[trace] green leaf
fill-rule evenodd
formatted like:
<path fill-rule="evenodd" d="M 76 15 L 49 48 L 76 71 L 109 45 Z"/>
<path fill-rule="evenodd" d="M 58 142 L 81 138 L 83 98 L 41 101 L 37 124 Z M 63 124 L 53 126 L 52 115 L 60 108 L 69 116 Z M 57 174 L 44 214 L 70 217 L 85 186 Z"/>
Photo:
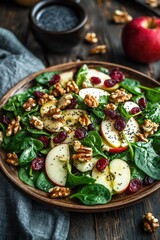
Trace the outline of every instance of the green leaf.
<path fill-rule="evenodd" d="M 34 149 L 33 145 L 27 149 L 24 150 L 21 154 L 19 158 L 19 163 L 20 165 L 24 165 L 30 162 L 35 158 L 36 158 L 37 154 L 35 150 Z"/>
<path fill-rule="evenodd" d="M 54 71 L 50 72 L 45 72 L 40 75 L 37 77 L 36 78 L 36 82 L 43 85 L 48 85 L 48 84 L 51 79 L 55 74 L 59 74 L 61 72 L 57 71 Z"/>
<path fill-rule="evenodd" d="M 155 151 L 159 154 L 160 154 L 160 137 L 158 136 L 159 137 L 154 137 L 153 140 L 153 147 Z"/>
<path fill-rule="evenodd" d="M 149 103 L 148 103 L 146 108 L 143 110 L 142 115 L 139 119 L 142 121 L 145 119 L 149 119 L 154 122 L 159 123 L 160 123 L 160 104 L 158 103 L 153 103 L 155 104 Z"/>
<path fill-rule="evenodd" d="M 91 185 L 87 185 L 84 187 L 78 192 L 74 194 L 70 197 L 71 199 L 74 198 L 78 198 L 83 204 L 88 205 L 106 204 L 107 203 L 110 201 L 112 196 L 109 190 L 104 186 L 100 184 L 89 184 Z"/>
<path fill-rule="evenodd" d="M 120 83 L 120 87 L 121 87 L 136 95 L 140 95 L 141 94 L 140 83 L 139 81 L 127 78 L 126 78 Z"/>
<path fill-rule="evenodd" d="M 88 73 L 88 67 L 85 63 L 79 70 L 76 76 L 76 83 L 79 88 L 81 87 L 83 82 L 86 78 Z"/>
<path fill-rule="evenodd" d="M 148 88 L 148 90 L 146 92 L 147 99 L 153 103 L 155 103 L 160 102 L 160 87 L 156 87 L 158 88 Z"/>
<path fill-rule="evenodd" d="M 28 164 L 27 166 L 21 167 L 18 173 L 18 177 L 19 177 L 21 181 L 28 185 L 32 187 L 35 187 L 36 181 L 40 173 L 39 171 L 32 171 L 32 175 L 30 175 L 30 167 Z"/>
<path fill-rule="evenodd" d="M 27 126 L 27 131 L 33 134 L 40 135 L 40 136 L 43 135 L 47 136 L 51 136 L 51 134 L 44 130 L 40 130 L 33 128 L 32 128 L 29 126 Z"/>
<path fill-rule="evenodd" d="M 50 181 L 45 173 L 46 172 L 41 172 L 38 177 L 36 181 L 36 187 L 41 190 L 47 192 L 49 192 L 49 189 L 53 188 L 55 185 Z"/>
<path fill-rule="evenodd" d="M 131 169 L 131 180 L 137 178 L 140 180 L 143 180 L 145 177 L 145 173 L 141 170 L 135 166 Z"/>
<path fill-rule="evenodd" d="M 97 70 L 104 73 L 104 74 L 108 75 L 109 74 L 109 70 L 106 68 L 99 66 L 95 68 L 97 69 Z"/>

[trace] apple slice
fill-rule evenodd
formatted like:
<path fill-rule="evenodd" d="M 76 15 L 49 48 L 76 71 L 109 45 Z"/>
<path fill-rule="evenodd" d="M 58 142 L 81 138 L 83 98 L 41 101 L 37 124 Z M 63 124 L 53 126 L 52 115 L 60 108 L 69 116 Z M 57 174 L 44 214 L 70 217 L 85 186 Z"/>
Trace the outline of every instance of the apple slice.
<path fill-rule="evenodd" d="M 66 134 L 68 134 L 68 137 L 62 142 L 68 144 L 69 145 L 73 145 L 74 141 L 76 140 L 75 135 L 75 130 L 72 130 Z M 52 139 L 51 140 L 50 144 L 51 148 L 55 147 L 57 144 L 54 143 Z"/>
<path fill-rule="evenodd" d="M 42 118 L 50 109 L 57 107 L 56 106 L 56 104 L 57 100 L 56 99 L 54 100 L 49 101 L 42 106 L 41 105 L 40 112 Z"/>
<path fill-rule="evenodd" d="M 107 120 L 103 120 L 101 123 L 100 129 L 102 137 L 108 142 L 111 147 L 115 148 L 119 148 L 121 145 L 121 143 L 119 133 L 114 127 L 114 121 L 111 119 L 105 119 Z"/>
<path fill-rule="evenodd" d="M 85 89 L 81 89 L 79 92 L 80 97 L 82 97 L 84 99 L 87 94 L 91 94 L 89 95 L 94 96 L 98 101 L 100 97 L 105 95 L 106 96 L 110 95 L 108 92 L 102 89 L 96 88 L 83 88 Z"/>
<path fill-rule="evenodd" d="M 83 162 L 75 159 L 73 162 L 73 164 L 80 172 L 84 172 L 92 170 L 98 159 L 97 157 L 93 157 L 90 161 Z"/>
<path fill-rule="evenodd" d="M 139 108 L 138 104 L 137 104 L 134 102 L 130 101 L 126 101 L 123 106 L 126 111 L 129 112 L 135 107 Z M 140 111 L 139 113 L 141 113 Z"/>
<path fill-rule="evenodd" d="M 65 122 L 62 118 L 62 121 L 53 120 L 53 118 L 51 117 L 44 116 L 42 120 L 43 120 L 43 124 L 45 129 L 50 132 L 60 132 L 58 131 L 62 128 L 61 127 L 65 126 Z"/>
<path fill-rule="evenodd" d="M 70 82 L 68 81 L 73 80 L 74 72 L 72 71 L 66 71 L 68 72 L 64 72 L 60 74 L 60 84 L 65 88 L 67 82 Z"/>
<path fill-rule="evenodd" d="M 110 146 L 102 137 L 102 151 L 106 151 L 112 153 L 119 153 L 127 150 L 128 148 L 128 146 L 124 147 L 112 148 L 114 147 Z"/>
<path fill-rule="evenodd" d="M 55 147 L 47 154 L 45 164 L 45 170 L 47 175 L 52 182 L 57 185 L 61 186 L 65 186 L 66 182 L 67 175 L 67 171 L 66 166 L 69 161 L 70 156 L 69 152 L 69 148 L 68 144 L 61 144 Z"/>
<path fill-rule="evenodd" d="M 84 110 L 80 109 L 66 109 L 68 110 L 64 110 L 62 113 L 65 121 L 67 125 L 68 126 L 72 126 L 72 127 L 76 125 L 78 122 L 79 124 L 79 120 L 78 120 L 80 116 L 84 115 L 82 114 L 86 114 L 88 113 Z"/>

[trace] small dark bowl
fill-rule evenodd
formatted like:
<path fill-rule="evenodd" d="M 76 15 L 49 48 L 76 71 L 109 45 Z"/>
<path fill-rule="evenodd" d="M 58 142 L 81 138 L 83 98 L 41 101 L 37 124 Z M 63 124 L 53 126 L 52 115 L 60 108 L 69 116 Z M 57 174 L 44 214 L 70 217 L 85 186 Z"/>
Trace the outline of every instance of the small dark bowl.
<path fill-rule="evenodd" d="M 33 32 L 35 35 L 37 39 L 44 48 L 52 52 L 57 52 L 62 53 L 67 52 L 69 51 L 81 41 L 84 36 L 84 27 L 87 20 L 87 16 L 85 11 L 84 10 L 80 5 L 75 2 L 68 0 L 46 0 L 48 1 L 43 1 L 36 4 L 34 6 L 31 10 L 30 15 L 29 13 L 29 18 Z M 43 27 L 39 26 L 38 21 L 38 17 L 46 7 L 54 6 L 54 5 L 58 6 L 62 6 L 66 7 L 70 9 L 74 12 L 78 19 L 78 24 L 73 28 L 69 30 L 63 31 L 55 31 L 47 30 Z"/>

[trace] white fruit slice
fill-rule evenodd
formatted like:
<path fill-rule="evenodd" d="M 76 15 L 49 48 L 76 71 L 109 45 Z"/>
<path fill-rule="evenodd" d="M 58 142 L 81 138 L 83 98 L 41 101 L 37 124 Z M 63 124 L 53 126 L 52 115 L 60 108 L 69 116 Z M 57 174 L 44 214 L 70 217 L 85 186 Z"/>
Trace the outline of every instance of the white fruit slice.
<path fill-rule="evenodd" d="M 80 172 L 84 172 L 92 170 L 98 159 L 98 158 L 95 157 L 90 160 L 91 161 L 83 162 L 78 160 L 74 160 L 73 163 L 73 164 Z"/>
<path fill-rule="evenodd" d="M 110 192 L 112 192 L 112 181 L 110 181 L 110 173 L 109 166 L 107 166 L 103 172 L 98 171 L 96 167 L 97 166 L 95 166 L 92 171 L 92 177 L 97 180 L 94 182 L 97 183 L 104 185 L 107 189 L 109 189 Z"/>
<path fill-rule="evenodd" d="M 56 104 L 57 100 L 56 99 L 54 100 L 49 101 L 42 106 L 41 105 L 40 112 L 40 113 L 42 117 L 51 109 L 56 107 Z"/>
<path fill-rule="evenodd" d="M 110 173 L 114 176 L 113 183 L 112 188 L 113 186 L 113 191 L 117 192 L 115 193 L 120 193 L 124 192 L 127 188 L 129 184 L 131 176 L 130 169 L 127 163 L 124 161 L 120 159 L 115 159 L 111 161 L 109 165 L 110 171 Z"/>
<path fill-rule="evenodd" d="M 50 132 L 59 132 L 60 128 L 64 126 L 65 125 L 65 121 L 62 120 L 62 121 L 53 120 L 52 117 L 48 117 L 46 115 L 43 119 L 43 124 L 45 129 Z"/>
<path fill-rule="evenodd" d="M 75 135 L 75 130 L 70 131 L 72 132 L 68 132 L 68 137 L 62 142 L 68 144 L 69 145 L 73 145 L 74 141 L 76 140 Z M 51 148 L 55 147 L 57 144 L 54 143 L 52 139 L 51 138 L 51 143 L 50 144 Z"/>
<path fill-rule="evenodd" d="M 64 87 L 65 87 L 67 82 L 71 80 L 73 80 L 73 78 L 74 72 L 72 71 L 66 71 L 68 72 L 64 72 L 60 74 L 60 84 Z"/>
<path fill-rule="evenodd" d="M 139 108 L 138 104 L 135 103 L 131 101 L 126 101 L 123 106 L 126 111 L 129 112 L 135 107 L 138 107 Z"/>
<path fill-rule="evenodd" d="M 52 182 L 57 185 L 61 186 L 65 186 L 66 182 L 67 175 L 67 171 L 66 166 L 69 161 L 69 159 L 70 157 L 68 144 L 60 144 L 51 150 L 47 155 L 45 163 L 45 170 L 47 175 Z"/>
<path fill-rule="evenodd" d="M 106 140 L 108 144 L 115 148 L 117 148 L 121 146 L 121 143 L 119 133 L 114 127 L 114 121 L 110 119 L 107 119 L 102 121 L 100 129 L 102 137 Z"/>
<path fill-rule="evenodd" d="M 139 126 L 136 120 L 132 117 L 128 120 L 128 121 L 126 126 L 124 130 L 123 131 L 123 132 L 130 143 L 131 142 L 136 142 L 137 140 L 136 134 L 140 131 Z M 123 147 L 128 146 L 127 142 L 123 139 L 122 140 L 121 146 Z"/>
<path fill-rule="evenodd" d="M 110 95 L 108 92 L 102 89 L 94 88 L 83 88 L 85 89 L 81 89 L 79 92 L 80 97 L 82 97 L 84 99 L 87 94 L 91 94 L 90 95 L 95 97 L 98 101 L 100 97 L 105 95 L 106 96 Z"/>
<path fill-rule="evenodd" d="M 78 120 L 80 116 L 83 116 L 81 115 L 88 113 L 84 110 L 80 109 L 67 109 L 69 110 L 65 110 L 62 112 L 64 120 L 65 120 L 66 124 L 66 126 L 72 126 L 72 127 L 76 125 L 79 121 L 80 120 Z"/>

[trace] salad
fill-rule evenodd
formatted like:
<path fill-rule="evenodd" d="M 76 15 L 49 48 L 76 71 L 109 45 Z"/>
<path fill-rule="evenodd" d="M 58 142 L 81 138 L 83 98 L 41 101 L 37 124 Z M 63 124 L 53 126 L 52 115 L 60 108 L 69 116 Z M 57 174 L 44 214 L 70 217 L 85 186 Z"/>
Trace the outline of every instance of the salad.
<path fill-rule="evenodd" d="M 9 98 L 8 102 L 3 106 L 0 127 L 0 131 L 1 147 L 6 154 L 6 162 L 16 167 L 18 171 L 18 176 L 22 182 L 30 186 L 41 190 L 48 193 L 48 197 L 55 198 L 63 198 L 72 199 L 86 205 L 105 204 L 111 200 L 113 195 L 122 193 L 129 194 L 135 193 L 145 185 L 148 185 L 160 179 L 160 87 L 150 88 L 142 85 L 138 80 L 127 77 L 120 68 L 113 68 L 109 70 L 103 67 L 97 67 L 91 68 L 85 64 L 78 69 L 64 72 L 57 71 L 45 72 L 36 77 L 34 86 L 31 87 L 23 92 Z"/>

